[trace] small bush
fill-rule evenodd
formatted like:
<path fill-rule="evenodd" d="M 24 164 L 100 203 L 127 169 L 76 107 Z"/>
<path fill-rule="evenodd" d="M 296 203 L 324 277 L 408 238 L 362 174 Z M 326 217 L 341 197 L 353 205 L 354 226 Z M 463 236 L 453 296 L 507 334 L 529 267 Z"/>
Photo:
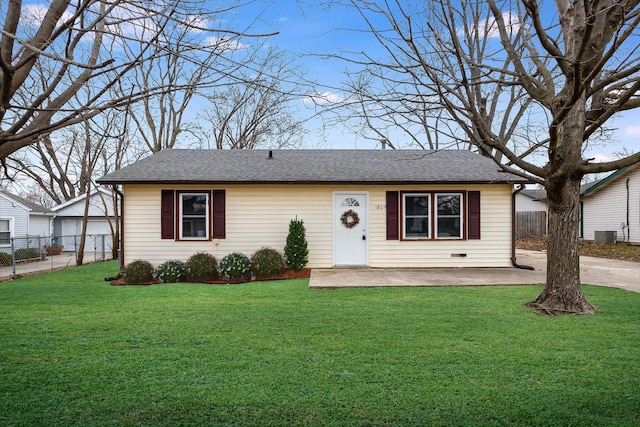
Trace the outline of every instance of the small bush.
<path fill-rule="evenodd" d="M 201 252 L 193 255 L 185 262 L 185 271 L 189 280 L 198 281 L 206 281 L 214 279 L 218 274 L 218 267 L 217 262 L 214 256 L 208 253 Z"/>
<path fill-rule="evenodd" d="M 152 265 L 148 261 L 139 260 L 131 262 L 126 268 L 123 277 L 128 284 L 135 284 L 146 283 L 150 282 L 154 280 L 154 269 Z"/>
<path fill-rule="evenodd" d="M 286 244 L 284 250 L 287 266 L 298 272 L 308 264 L 308 245 L 306 239 L 306 233 L 303 220 L 295 220 L 291 220 L 289 226 L 289 233 L 286 240 Z"/>
<path fill-rule="evenodd" d="M 163 263 L 155 270 L 154 275 L 161 283 L 177 283 L 183 280 L 186 275 L 183 261 L 175 260 L 171 260 Z"/>
<path fill-rule="evenodd" d="M 12 258 L 11 254 L 2 252 L 0 252 L 0 266 L 11 266 L 12 264 Z"/>
<path fill-rule="evenodd" d="M 223 257 L 219 264 L 219 272 L 225 279 L 238 279 L 248 277 L 250 270 L 250 259 L 245 255 L 238 252 L 234 252 Z"/>
<path fill-rule="evenodd" d="M 16 260 L 24 260 L 40 258 L 40 253 L 38 249 L 36 248 L 20 248 L 22 249 L 17 249 L 15 252 L 15 256 Z"/>
<path fill-rule="evenodd" d="M 285 267 L 284 258 L 277 250 L 267 247 L 259 248 L 251 257 L 250 264 L 251 272 L 252 270 L 257 277 L 275 276 L 281 274 Z"/>

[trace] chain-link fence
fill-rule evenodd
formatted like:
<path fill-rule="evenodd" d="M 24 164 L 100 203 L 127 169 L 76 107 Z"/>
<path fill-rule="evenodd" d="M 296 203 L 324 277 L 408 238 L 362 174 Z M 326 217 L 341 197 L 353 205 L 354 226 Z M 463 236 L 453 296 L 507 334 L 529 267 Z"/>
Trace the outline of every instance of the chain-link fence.
<path fill-rule="evenodd" d="M 77 265 L 79 249 L 82 237 L 77 235 L 47 237 L 39 236 L 31 236 L 6 239 L 0 239 L 0 280 L 15 278 L 24 275 L 39 272 L 43 272 L 72 267 Z M 85 246 L 83 254 L 83 264 L 106 260 L 113 258 L 113 244 L 111 235 L 105 234 L 98 235 L 86 235 Z"/>

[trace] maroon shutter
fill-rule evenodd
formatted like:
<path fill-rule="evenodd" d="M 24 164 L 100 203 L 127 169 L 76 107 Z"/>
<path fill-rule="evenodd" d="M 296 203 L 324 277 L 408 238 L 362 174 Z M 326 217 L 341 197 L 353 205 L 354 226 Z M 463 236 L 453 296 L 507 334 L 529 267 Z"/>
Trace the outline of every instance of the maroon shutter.
<path fill-rule="evenodd" d="M 480 191 L 470 191 L 467 193 L 468 203 L 468 239 L 480 239 Z"/>
<path fill-rule="evenodd" d="M 213 229 L 212 238 L 225 239 L 225 190 L 213 190 Z"/>
<path fill-rule="evenodd" d="M 175 226 L 174 213 L 174 190 L 161 190 L 161 239 L 174 239 Z"/>
<path fill-rule="evenodd" d="M 399 193 L 396 191 L 386 191 L 386 240 L 399 240 Z"/>

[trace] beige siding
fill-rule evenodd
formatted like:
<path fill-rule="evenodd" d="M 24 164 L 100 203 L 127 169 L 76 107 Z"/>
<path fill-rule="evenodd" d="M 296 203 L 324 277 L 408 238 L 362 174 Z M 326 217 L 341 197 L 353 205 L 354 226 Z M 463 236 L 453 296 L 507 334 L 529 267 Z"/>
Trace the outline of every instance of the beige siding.
<path fill-rule="evenodd" d="M 621 224 L 622 222 L 629 226 L 629 236 L 631 242 L 640 243 L 640 168 L 636 166 L 634 170 L 605 185 L 600 189 L 583 199 L 583 238 L 587 240 L 594 240 L 594 231 L 616 231 L 618 240 L 623 240 Z M 629 180 L 629 219 L 627 224 L 627 180 Z"/>
<path fill-rule="evenodd" d="M 511 244 L 511 187 L 507 185 L 485 185 L 472 188 L 459 186 L 399 187 L 376 186 L 365 189 L 369 192 L 369 264 L 373 267 L 510 266 Z M 262 246 L 270 246 L 282 251 L 287 237 L 289 220 L 296 218 L 304 220 L 309 248 L 309 267 L 332 267 L 332 205 L 334 191 L 364 191 L 360 186 L 324 186 L 268 185 L 252 186 L 232 185 L 214 188 L 226 190 L 226 239 L 203 242 L 178 242 L 160 239 L 160 216 L 161 190 L 170 187 L 155 185 L 126 185 L 124 189 L 125 197 L 125 264 L 137 259 L 145 259 L 156 265 L 169 259 L 185 260 L 197 251 L 207 251 L 219 258 L 235 250 L 249 255 Z M 385 190 L 418 190 L 459 191 L 468 189 L 481 190 L 481 240 L 435 241 L 422 242 L 410 241 L 386 241 L 386 229 Z M 172 189 L 209 190 L 211 186 L 177 186 Z M 461 253 L 467 254 L 464 258 L 450 256 Z"/>
<path fill-rule="evenodd" d="M 388 187 L 381 187 L 371 192 L 370 257 L 370 267 L 510 267 L 511 247 L 511 186 L 495 186 L 455 187 L 451 186 L 409 187 L 396 188 Z M 374 207 L 385 204 L 385 194 L 386 190 L 425 190 L 446 191 L 481 190 L 481 240 L 393 241 L 386 240 L 386 211 Z M 465 253 L 465 257 L 451 256 Z"/>

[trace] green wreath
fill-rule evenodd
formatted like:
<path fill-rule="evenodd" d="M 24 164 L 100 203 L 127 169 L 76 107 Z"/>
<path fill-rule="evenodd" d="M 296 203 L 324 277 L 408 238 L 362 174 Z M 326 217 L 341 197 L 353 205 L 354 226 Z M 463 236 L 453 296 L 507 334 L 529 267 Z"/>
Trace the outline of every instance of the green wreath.
<path fill-rule="evenodd" d="M 347 210 L 342 214 L 341 219 L 342 224 L 347 228 L 350 229 L 354 228 L 355 226 L 359 224 L 360 220 L 358 215 L 355 211 L 351 210 Z"/>

